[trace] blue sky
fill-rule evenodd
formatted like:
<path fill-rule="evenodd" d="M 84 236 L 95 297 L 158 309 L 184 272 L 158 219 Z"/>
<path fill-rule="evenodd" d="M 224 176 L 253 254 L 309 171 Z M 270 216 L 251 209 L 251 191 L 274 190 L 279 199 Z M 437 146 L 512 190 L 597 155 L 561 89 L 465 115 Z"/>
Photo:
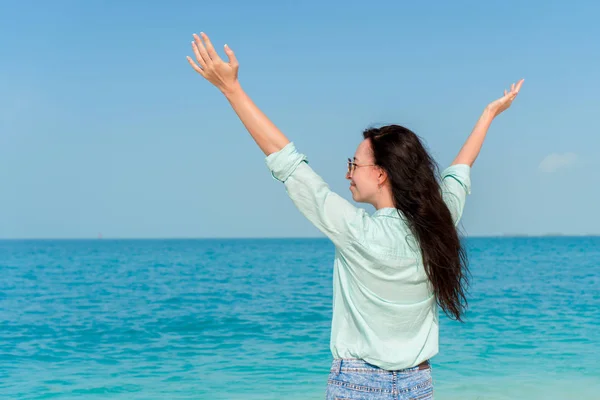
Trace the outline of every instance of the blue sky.
<path fill-rule="evenodd" d="M 322 236 L 296 211 L 281 185 L 270 177 L 262 154 L 219 92 L 188 67 L 191 33 L 206 31 L 219 49 L 227 42 L 240 60 L 240 82 L 252 98 L 309 159 L 314 169 L 340 194 L 351 200 L 345 175 L 345 159 L 353 154 L 365 127 L 398 122 L 421 135 L 442 169 L 452 162 L 485 105 L 502 94 L 503 89 L 523 76 L 527 80 L 514 106 L 495 121 L 472 172 L 473 186 L 464 214 L 463 227 L 468 235 L 529 234 L 600 234 L 599 119 L 600 26 L 596 23 L 600 8 L 597 2 L 519 1 L 488 2 L 318 1 L 136 2 L 133 1 L 3 2 L 0 14 L 0 186 L 0 238 L 96 238 L 100 232 L 105 238 L 190 237 L 287 237 Z"/>

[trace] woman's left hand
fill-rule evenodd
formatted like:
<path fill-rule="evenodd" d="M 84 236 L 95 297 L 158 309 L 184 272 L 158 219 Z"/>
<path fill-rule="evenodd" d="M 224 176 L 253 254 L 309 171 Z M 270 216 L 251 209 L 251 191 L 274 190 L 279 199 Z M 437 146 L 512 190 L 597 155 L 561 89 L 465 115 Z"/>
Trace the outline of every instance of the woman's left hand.
<path fill-rule="evenodd" d="M 192 67 L 197 72 L 224 93 L 231 92 L 238 84 L 238 76 L 239 64 L 232 50 L 226 44 L 224 48 L 230 62 L 223 61 L 219 56 L 208 37 L 205 33 L 200 33 L 202 38 L 206 43 L 206 47 L 203 43 L 200 37 L 196 34 L 193 35 L 194 39 L 192 46 L 196 59 L 200 65 L 199 66 L 193 61 L 191 57 L 187 56 L 188 61 Z"/>
<path fill-rule="evenodd" d="M 486 108 L 491 113 L 494 118 L 510 107 L 512 103 L 517 96 L 519 92 L 524 81 L 522 78 L 517 84 L 512 83 L 510 91 L 504 90 L 504 96 L 496 100 L 489 104 Z"/>

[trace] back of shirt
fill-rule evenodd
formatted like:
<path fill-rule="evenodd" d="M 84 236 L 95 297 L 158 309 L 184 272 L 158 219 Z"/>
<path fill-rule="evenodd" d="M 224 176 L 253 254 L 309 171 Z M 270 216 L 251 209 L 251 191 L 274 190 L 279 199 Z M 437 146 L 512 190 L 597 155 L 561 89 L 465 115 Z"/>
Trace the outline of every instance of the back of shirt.
<path fill-rule="evenodd" d="M 420 249 L 405 220 L 396 208 L 383 208 L 370 215 L 330 190 L 327 184 L 309 166 L 304 155 L 297 152 L 291 142 L 281 150 L 268 156 L 266 160 L 274 178 L 283 182 L 290 197 L 302 214 L 334 242 L 335 248 L 333 291 L 334 296 L 331 340 L 330 347 L 334 358 L 358 358 L 388 370 L 410 368 L 437 354 L 439 325 L 436 300 L 423 266 Z M 466 165 L 453 165 L 443 171 L 440 184 L 442 195 L 456 226 L 461 218 L 467 196 L 470 192 L 470 167 Z"/>

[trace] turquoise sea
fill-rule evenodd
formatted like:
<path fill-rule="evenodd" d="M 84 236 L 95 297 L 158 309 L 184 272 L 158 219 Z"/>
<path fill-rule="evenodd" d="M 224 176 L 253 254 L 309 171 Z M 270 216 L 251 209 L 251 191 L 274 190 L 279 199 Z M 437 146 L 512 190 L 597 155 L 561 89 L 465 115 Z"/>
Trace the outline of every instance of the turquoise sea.
<path fill-rule="evenodd" d="M 331 310 L 333 246 L 325 239 L 207 240 L 84 240 L 0 241 L 0 399 L 323 399 L 331 360 L 329 342 Z M 464 325 L 442 317 L 440 354 L 432 360 L 436 399 L 600 399 L 600 237 L 466 238 L 471 266 L 470 310 Z"/>

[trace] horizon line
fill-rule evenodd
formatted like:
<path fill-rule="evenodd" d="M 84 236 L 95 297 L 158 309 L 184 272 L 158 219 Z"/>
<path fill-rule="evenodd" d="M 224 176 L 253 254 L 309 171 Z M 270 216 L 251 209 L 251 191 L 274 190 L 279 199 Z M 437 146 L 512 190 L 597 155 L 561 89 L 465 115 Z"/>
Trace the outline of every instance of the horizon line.
<path fill-rule="evenodd" d="M 0 238 L 0 241 L 50 241 L 54 240 L 59 241 L 120 241 L 161 240 L 295 240 L 300 239 L 323 240 L 330 240 L 326 237 L 322 236 L 299 236 L 271 237 L 266 236 L 262 237 L 100 237 L 83 237 L 79 238 L 75 237 L 56 237 L 8 238 Z M 599 237 L 600 235 L 591 233 L 585 234 L 570 234 L 550 233 L 548 234 L 513 234 L 467 235 L 462 235 L 462 237 L 469 238 L 540 238 L 563 237 L 567 238 L 572 237 Z"/>

